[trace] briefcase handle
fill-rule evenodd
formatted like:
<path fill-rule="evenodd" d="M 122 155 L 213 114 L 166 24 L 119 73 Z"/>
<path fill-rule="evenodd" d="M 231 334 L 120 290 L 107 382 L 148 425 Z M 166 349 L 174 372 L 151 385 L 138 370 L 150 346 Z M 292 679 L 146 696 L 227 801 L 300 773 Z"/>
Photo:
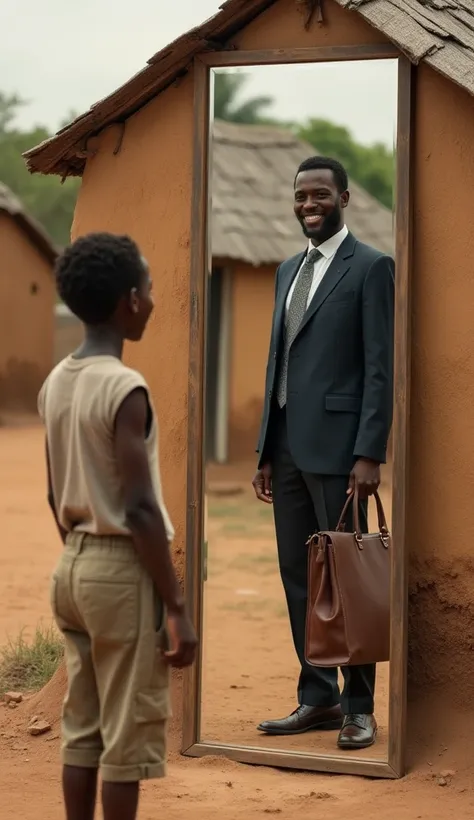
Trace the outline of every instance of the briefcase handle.
<path fill-rule="evenodd" d="M 362 542 L 362 536 L 360 524 L 359 507 L 359 495 L 356 488 L 347 498 L 338 523 L 336 528 L 336 532 L 344 532 L 345 520 L 351 501 L 353 504 L 353 525 L 356 538 L 358 542 Z M 379 531 L 383 544 L 387 546 L 386 541 L 389 535 L 386 519 L 382 502 L 377 491 L 373 495 L 377 508 L 378 523 Z"/>

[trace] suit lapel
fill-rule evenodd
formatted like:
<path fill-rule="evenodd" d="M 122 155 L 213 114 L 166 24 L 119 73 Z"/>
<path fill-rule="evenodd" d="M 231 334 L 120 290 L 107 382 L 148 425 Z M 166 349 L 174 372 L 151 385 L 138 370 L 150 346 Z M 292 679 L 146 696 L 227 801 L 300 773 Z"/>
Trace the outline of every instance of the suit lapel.
<path fill-rule="evenodd" d="M 297 335 L 299 334 L 319 309 L 350 269 L 352 257 L 355 249 L 356 241 L 353 235 L 349 233 L 336 253 L 334 258 L 326 271 L 320 284 L 312 300 L 309 305 L 299 328 Z"/>

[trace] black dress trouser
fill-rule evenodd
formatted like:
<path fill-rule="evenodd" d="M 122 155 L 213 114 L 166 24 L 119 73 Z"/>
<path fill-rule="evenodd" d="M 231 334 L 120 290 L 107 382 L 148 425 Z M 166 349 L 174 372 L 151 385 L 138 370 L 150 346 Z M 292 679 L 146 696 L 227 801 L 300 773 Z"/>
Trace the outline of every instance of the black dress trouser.
<path fill-rule="evenodd" d="M 334 530 L 347 497 L 348 476 L 320 476 L 301 472 L 296 466 L 289 450 L 285 409 L 276 408 L 272 412 L 271 434 L 266 452 L 272 465 L 273 505 L 280 571 L 286 597 L 294 645 L 301 667 L 298 685 L 298 702 L 305 705 L 327 707 L 340 703 L 345 714 L 373 714 L 376 665 L 344 667 L 342 671 L 345 684 L 341 695 L 339 691 L 337 668 L 312 667 L 306 663 L 304 655 L 307 594 L 307 541 L 309 536 L 319 529 L 326 528 L 318 521 L 316 510 L 321 509 L 321 498 L 324 502 L 328 529 Z M 360 511 L 360 520 L 363 531 L 367 531 L 367 505 L 363 504 Z"/>

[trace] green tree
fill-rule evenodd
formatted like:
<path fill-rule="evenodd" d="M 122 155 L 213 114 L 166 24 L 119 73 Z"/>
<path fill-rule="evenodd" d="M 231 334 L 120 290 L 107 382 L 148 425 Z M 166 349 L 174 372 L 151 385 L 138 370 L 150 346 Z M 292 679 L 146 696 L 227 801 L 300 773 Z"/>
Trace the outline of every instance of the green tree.
<path fill-rule="evenodd" d="M 25 103 L 16 95 L 8 96 L 0 92 L 0 180 L 10 188 L 20 199 L 25 207 L 45 228 L 55 243 L 61 246 L 68 244 L 77 194 L 80 182 L 76 179 L 67 179 L 63 185 L 57 176 L 30 175 L 21 153 L 51 136 L 50 132 L 41 125 L 24 132 L 14 125 L 19 109 Z"/>
<path fill-rule="evenodd" d="M 392 208 L 395 167 L 395 159 L 393 151 L 383 144 L 377 143 L 368 146 L 358 143 L 354 138 L 350 130 L 343 126 L 337 125 L 324 119 L 311 119 L 304 124 L 296 127 L 295 132 L 301 139 L 306 141 L 322 154 L 333 156 L 339 160 L 346 168 L 350 177 L 358 183 L 374 197 L 388 208 Z"/>
<path fill-rule="evenodd" d="M 262 113 L 273 104 L 273 99 L 269 96 L 259 96 L 240 101 L 241 92 L 248 79 L 248 74 L 233 72 L 222 72 L 216 71 L 214 75 L 214 118 L 244 124 L 257 124 L 266 121 Z"/>

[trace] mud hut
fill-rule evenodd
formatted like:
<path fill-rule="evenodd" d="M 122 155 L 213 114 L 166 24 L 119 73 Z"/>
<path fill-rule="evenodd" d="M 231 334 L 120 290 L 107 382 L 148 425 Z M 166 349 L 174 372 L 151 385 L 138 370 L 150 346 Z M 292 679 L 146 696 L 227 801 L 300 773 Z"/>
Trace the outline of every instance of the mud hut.
<path fill-rule="evenodd" d="M 184 544 L 189 363 L 186 356 L 191 308 L 189 281 L 192 198 L 194 57 L 200 53 L 230 48 L 248 50 L 348 46 L 393 43 L 413 64 L 413 105 L 411 116 L 413 174 L 411 188 L 414 216 L 411 303 L 411 404 L 407 519 L 411 554 L 410 695 L 422 694 L 408 724 L 408 732 L 435 736 L 446 745 L 458 722 L 453 717 L 471 706 L 474 690 L 471 614 L 474 603 L 474 567 L 471 559 L 473 446 L 471 408 L 474 402 L 474 365 L 472 323 L 474 235 L 470 224 L 471 186 L 474 182 L 472 138 L 474 131 L 474 10 L 470 0 L 361 0 L 325 0 L 320 4 L 281 0 L 228 0 L 213 18 L 151 57 L 142 71 L 51 139 L 26 154 L 31 172 L 83 176 L 74 222 L 74 236 L 98 229 L 131 233 L 142 246 L 154 270 L 159 315 L 143 343 L 127 353 L 128 360 L 143 371 L 151 386 L 161 417 L 164 478 L 170 510 L 177 527 L 177 544 Z"/>
<path fill-rule="evenodd" d="M 53 365 L 53 340 L 54 328 L 53 313 L 55 293 L 52 271 L 57 254 L 57 250 L 41 226 L 26 212 L 21 203 L 5 185 L 0 184 L 0 411 L 1 415 L 35 413 L 37 395 L 43 381 Z"/>

